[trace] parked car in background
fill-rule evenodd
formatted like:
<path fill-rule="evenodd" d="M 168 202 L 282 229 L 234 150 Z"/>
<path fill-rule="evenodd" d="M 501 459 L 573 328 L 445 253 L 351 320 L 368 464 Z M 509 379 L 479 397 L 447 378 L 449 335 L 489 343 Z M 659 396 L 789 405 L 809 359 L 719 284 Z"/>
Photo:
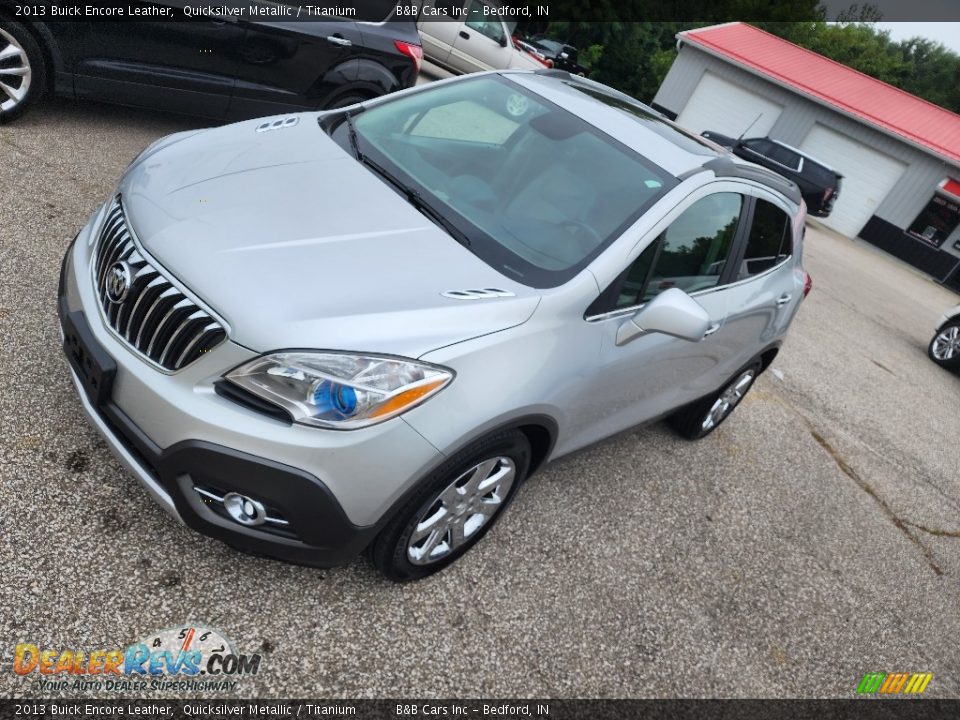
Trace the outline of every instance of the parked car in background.
<path fill-rule="evenodd" d="M 578 50 L 571 45 L 540 35 L 536 35 L 527 41 L 552 63 L 552 67 L 563 70 L 585 78 L 589 73 L 589 69 L 579 64 L 578 57 Z"/>
<path fill-rule="evenodd" d="M 797 149 L 768 137 L 743 139 L 733 138 L 710 130 L 702 132 L 703 136 L 730 150 L 737 155 L 752 162 L 766 167 L 797 183 L 808 209 L 808 214 L 818 217 L 828 217 L 840 193 L 843 175 L 821 161 L 810 156 Z"/>
<path fill-rule="evenodd" d="M 953 371 L 960 371 L 960 304 L 942 315 L 938 326 L 928 348 L 928 355 L 936 364 Z"/>
<path fill-rule="evenodd" d="M 499 6 L 495 0 L 425 0 L 418 26 L 426 59 L 457 74 L 499 69 L 523 69 L 534 70 L 543 69 L 544 64 L 526 52 L 516 47 L 512 40 L 512 30 L 516 23 L 506 23 L 493 13 Z M 449 19 L 431 20 L 439 14 Z"/>
<path fill-rule="evenodd" d="M 313 22 L 250 22 L 207 17 L 181 22 L 12 22 L 0 14 L 0 120 L 10 120 L 22 113 L 46 89 L 65 96 L 185 113 L 220 120 L 234 120 L 291 111 L 337 108 L 414 85 L 423 55 L 415 23 L 396 20 L 380 24 L 345 21 Z"/>
<path fill-rule="evenodd" d="M 518 49 L 532 56 L 546 67 L 551 69 L 553 66 L 553 62 L 549 59 L 539 50 L 531 44 L 514 35 L 512 39 L 515 46 Z"/>
<path fill-rule="evenodd" d="M 490 73 L 414 88 L 340 111 L 299 114 L 180 133 L 156 141 L 127 167 L 112 196 L 95 212 L 65 254 L 59 289 L 59 313 L 71 376 L 89 419 L 123 463 L 165 509 L 191 527 L 242 548 L 302 563 L 339 564 L 368 547 L 376 567 L 395 581 L 422 577 L 459 558 L 493 526 L 525 478 L 546 462 L 642 423 L 665 417 L 684 438 L 703 438 L 724 422 L 777 354 L 809 285 L 802 263 L 804 211 L 796 186 L 776 174 L 733 158 L 621 93 L 593 82 L 549 71 Z"/>

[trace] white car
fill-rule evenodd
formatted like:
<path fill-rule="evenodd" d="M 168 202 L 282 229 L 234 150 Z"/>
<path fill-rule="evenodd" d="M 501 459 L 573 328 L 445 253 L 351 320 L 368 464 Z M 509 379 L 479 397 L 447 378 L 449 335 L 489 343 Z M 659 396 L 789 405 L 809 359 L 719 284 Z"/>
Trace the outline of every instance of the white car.
<path fill-rule="evenodd" d="M 422 20 L 418 24 L 424 53 L 427 59 L 436 64 L 457 73 L 510 69 L 531 70 L 542 70 L 545 65 L 523 51 L 516 48 L 510 37 L 515 23 L 507 23 L 497 15 L 499 4 L 493 1 L 481 0 L 425 0 L 421 15 Z"/>

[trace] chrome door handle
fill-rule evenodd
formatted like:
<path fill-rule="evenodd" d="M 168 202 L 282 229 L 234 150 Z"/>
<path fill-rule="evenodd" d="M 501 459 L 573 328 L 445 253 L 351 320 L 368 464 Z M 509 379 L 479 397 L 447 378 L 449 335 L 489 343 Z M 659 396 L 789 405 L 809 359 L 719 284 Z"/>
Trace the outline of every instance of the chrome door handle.
<path fill-rule="evenodd" d="M 776 301 L 776 306 L 781 306 L 785 305 L 790 302 L 792 298 L 792 294 L 784 294 L 779 297 Z"/>
<path fill-rule="evenodd" d="M 705 332 L 703 337 L 705 338 L 711 336 L 719 330 L 721 326 L 719 323 L 715 323 L 708 328 Z"/>
<path fill-rule="evenodd" d="M 353 46 L 350 40 L 337 35 L 326 36 L 327 41 L 333 44 L 345 47 Z"/>

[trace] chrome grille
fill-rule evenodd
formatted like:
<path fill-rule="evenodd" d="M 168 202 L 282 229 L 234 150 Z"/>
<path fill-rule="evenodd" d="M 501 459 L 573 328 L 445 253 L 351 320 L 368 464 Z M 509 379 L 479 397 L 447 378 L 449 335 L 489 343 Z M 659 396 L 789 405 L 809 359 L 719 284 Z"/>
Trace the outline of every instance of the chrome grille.
<path fill-rule="evenodd" d="M 177 371 L 190 364 L 222 342 L 226 336 L 223 326 L 184 294 L 157 268 L 146 259 L 137 248 L 126 222 L 120 196 L 114 200 L 97 239 L 93 263 L 93 274 L 99 302 L 107 323 L 119 337 L 145 358 L 167 370 Z M 118 303 L 111 299 L 108 288 L 113 268 L 122 268 L 129 272 L 128 288 Z"/>

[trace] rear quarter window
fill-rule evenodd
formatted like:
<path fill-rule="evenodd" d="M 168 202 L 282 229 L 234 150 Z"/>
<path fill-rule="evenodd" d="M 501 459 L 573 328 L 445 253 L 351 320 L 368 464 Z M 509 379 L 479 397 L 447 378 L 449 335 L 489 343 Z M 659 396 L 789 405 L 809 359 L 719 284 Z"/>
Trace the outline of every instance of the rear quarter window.
<path fill-rule="evenodd" d="M 788 148 L 774 144 L 771 149 L 769 155 L 773 160 L 782 165 L 793 170 L 799 170 L 801 156 Z"/>
<path fill-rule="evenodd" d="M 765 200 L 757 199 L 754 210 L 751 226 L 743 259 L 738 270 L 737 280 L 745 279 L 762 273 L 774 267 L 792 254 L 792 239 L 789 215 L 777 206 Z"/>

